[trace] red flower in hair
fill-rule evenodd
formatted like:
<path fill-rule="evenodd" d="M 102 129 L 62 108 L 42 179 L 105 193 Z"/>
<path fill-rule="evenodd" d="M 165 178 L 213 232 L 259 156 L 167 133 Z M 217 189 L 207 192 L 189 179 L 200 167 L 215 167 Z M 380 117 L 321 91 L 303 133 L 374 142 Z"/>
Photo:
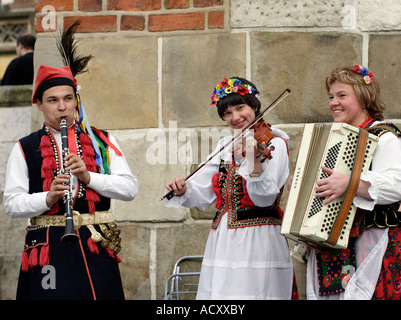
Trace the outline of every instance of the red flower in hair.
<path fill-rule="evenodd" d="M 361 71 L 361 66 L 357 65 L 354 65 L 352 68 L 353 71 L 357 73 L 360 73 Z"/>
<path fill-rule="evenodd" d="M 222 88 L 227 86 L 228 84 L 228 79 L 226 78 L 224 78 L 219 84 L 220 87 Z"/>
<path fill-rule="evenodd" d="M 239 85 L 237 92 L 238 93 L 243 96 L 244 95 L 249 93 L 249 90 L 247 88 L 240 86 Z"/>

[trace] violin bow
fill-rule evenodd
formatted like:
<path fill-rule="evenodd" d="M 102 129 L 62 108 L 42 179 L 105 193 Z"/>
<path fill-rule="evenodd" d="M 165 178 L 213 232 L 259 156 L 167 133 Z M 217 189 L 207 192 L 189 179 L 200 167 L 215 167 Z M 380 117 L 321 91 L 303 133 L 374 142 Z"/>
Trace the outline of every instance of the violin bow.
<path fill-rule="evenodd" d="M 233 138 L 217 151 L 204 162 L 195 170 L 184 179 L 187 181 L 197 173 L 216 156 L 222 152 L 226 148 L 240 138 L 244 136 L 246 132 L 247 132 L 261 119 L 270 111 L 275 107 L 283 100 L 284 100 L 291 91 L 288 87 L 265 109 L 250 123 L 242 130 L 242 132 L 233 137 Z M 165 198 L 170 199 L 175 196 L 174 190 L 171 190 L 159 199 L 162 200 Z"/>

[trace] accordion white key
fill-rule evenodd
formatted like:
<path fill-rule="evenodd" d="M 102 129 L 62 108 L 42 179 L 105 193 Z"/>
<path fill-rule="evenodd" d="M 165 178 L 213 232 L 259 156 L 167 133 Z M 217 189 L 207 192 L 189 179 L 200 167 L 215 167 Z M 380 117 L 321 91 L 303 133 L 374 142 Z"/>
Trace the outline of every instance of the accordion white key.
<path fill-rule="evenodd" d="M 359 134 L 359 129 L 344 123 L 335 123 L 331 124 L 305 124 L 302 139 L 294 171 L 293 179 L 282 222 L 281 233 L 288 238 L 298 242 L 304 243 L 312 247 L 347 248 L 349 235 L 356 212 L 356 205 L 351 205 L 336 243 L 327 244 L 327 242 L 344 200 L 345 195 L 338 197 L 327 205 L 323 205 L 324 198 L 316 198 L 316 181 L 328 177 L 326 173 L 321 170 L 322 166 L 347 174 L 351 174 L 353 169 Z M 366 172 L 369 168 L 378 140 L 375 135 L 368 134 L 365 151 L 363 158 L 362 172 Z"/>

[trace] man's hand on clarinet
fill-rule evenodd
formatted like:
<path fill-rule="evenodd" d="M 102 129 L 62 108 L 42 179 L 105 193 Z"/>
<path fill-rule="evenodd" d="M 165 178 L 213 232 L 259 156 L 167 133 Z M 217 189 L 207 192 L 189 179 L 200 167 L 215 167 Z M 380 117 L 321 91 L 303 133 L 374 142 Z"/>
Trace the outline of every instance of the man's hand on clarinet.
<path fill-rule="evenodd" d="M 83 160 L 79 157 L 76 155 L 72 153 L 70 153 L 65 157 L 65 161 L 64 165 L 66 170 L 68 171 L 68 170 L 74 175 L 82 182 L 86 184 L 89 184 L 90 180 L 90 175 Z"/>

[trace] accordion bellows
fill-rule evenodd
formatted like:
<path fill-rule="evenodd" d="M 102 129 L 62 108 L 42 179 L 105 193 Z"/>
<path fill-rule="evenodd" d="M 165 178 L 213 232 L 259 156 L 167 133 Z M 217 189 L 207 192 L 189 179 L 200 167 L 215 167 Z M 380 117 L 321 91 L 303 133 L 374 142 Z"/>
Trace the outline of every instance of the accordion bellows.
<path fill-rule="evenodd" d="M 331 124 L 317 123 L 305 125 L 294 172 L 293 179 L 283 218 L 281 233 L 288 238 L 315 247 L 347 248 L 350 230 L 356 213 L 355 205 L 351 205 L 336 244 L 326 244 L 343 203 L 345 195 L 337 198 L 327 205 L 323 204 L 324 198 L 316 198 L 316 181 L 327 177 L 326 173 L 321 170 L 322 166 L 347 174 L 352 173 L 359 136 L 359 129 L 344 123 L 335 123 Z M 369 133 L 363 159 L 362 172 L 366 172 L 369 168 L 378 140 L 375 135 Z"/>

